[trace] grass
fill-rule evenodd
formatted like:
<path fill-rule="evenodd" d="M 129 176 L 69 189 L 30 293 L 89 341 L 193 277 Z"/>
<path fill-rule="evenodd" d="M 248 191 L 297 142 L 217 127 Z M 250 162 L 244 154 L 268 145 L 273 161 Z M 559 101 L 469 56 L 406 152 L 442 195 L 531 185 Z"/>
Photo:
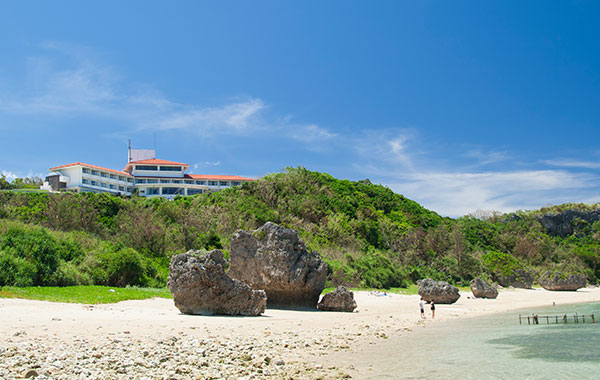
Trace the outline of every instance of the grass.
<path fill-rule="evenodd" d="M 173 298 L 167 288 L 143 288 L 129 287 L 125 288 L 98 286 L 80 286 L 58 287 L 12 287 L 6 286 L 0 288 L 0 298 L 18 298 L 36 300 L 40 300 L 56 302 L 92 304 L 114 303 L 126 300 L 139 300 L 157 297 L 164 298 Z"/>
<path fill-rule="evenodd" d="M 0 298 L 17 298 L 57 302 L 91 304 L 97 304 L 114 303 L 127 300 L 140 300 L 154 298 L 156 297 L 169 299 L 173 297 L 167 288 L 146 288 L 128 287 L 124 288 L 100 286 L 80 286 L 58 287 L 18 287 L 6 286 L 0 288 Z M 371 288 L 351 288 L 352 291 L 377 291 L 395 294 L 412 295 L 418 294 L 418 286 L 414 284 L 404 288 L 377 289 Z M 322 294 L 326 294 L 333 291 L 336 288 L 330 287 L 323 290 Z M 469 291 L 469 287 L 460 287 L 460 291 Z"/>

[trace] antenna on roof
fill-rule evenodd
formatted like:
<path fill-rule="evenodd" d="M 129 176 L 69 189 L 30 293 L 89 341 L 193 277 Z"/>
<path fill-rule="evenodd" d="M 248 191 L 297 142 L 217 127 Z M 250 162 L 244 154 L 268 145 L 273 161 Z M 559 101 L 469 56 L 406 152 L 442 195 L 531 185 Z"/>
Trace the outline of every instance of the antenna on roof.
<path fill-rule="evenodd" d="M 131 148 L 131 139 L 128 139 L 128 163 L 132 161 Z"/>

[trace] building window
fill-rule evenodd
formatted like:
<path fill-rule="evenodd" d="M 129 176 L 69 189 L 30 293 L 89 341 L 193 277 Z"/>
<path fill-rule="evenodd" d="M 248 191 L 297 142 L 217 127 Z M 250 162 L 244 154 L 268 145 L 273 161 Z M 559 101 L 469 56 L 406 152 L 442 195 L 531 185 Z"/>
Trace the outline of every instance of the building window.
<path fill-rule="evenodd" d="M 146 194 L 149 195 L 160 195 L 160 188 L 147 188 L 146 190 Z"/>
<path fill-rule="evenodd" d="M 125 191 L 125 187 L 121 185 L 119 185 L 118 188 L 120 191 Z"/>
<path fill-rule="evenodd" d="M 132 178 L 127 178 L 127 182 L 132 183 L 134 182 L 134 179 Z"/>
<path fill-rule="evenodd" d="M 91 182 L 92 187 L 93 186 L 98 186 L 98 182 L 93 180 Z"/>
<path fill-rule="evenodd" d="M 158 182 L 158 180 L 156 179 L 148 179 L 147 182 L 149 184 L 157 184 Z"/>
<path fill-rule="evenodd" d="M 112 179 L 116 180 L 117 178 L 117 176 L 113 174 L 110 174 L 110 179 Z"/>
<path fill-rule="evenodd" d="M 135 179 L 135 183 L 146 183 L 146 179 Z"/>
<path fill-rule="evenodd" d="M 119 176 L 119 180 L 122 181 L 126 181 L 126 177 L 124 176 Z"/>
<path fill-rule="evenodd" d="M 109 177 L 108 173 L 102 172 L 101 173 L 101 177 L 107 178 Z"/>
<path fill-rule="evenodd" d="M 116 190 L 116 186 L 112 184 L 109 184 L 109 188 L 114 190 L 115 188 Z"/>
<path fill-rule="evenodd" d="M 83 173 L 87 174 L 91 174 L 91 170 L 88 168 L 82 168 Z"/>
<path fill-rule="evenodd" d="M 185 183 L 188 184 L 194 184 L 194 181 L 192 180 L 185 180 Z"/>
<path fill-rule="evenodd" d="M 156 171 L 158 170 L 158 167 L 156 166 L 151 166 L 137 165 L 135 166 L 136 170 Z"/>
<path fill-rule="evenodd" d="M 133 191 L 133 187 L 127 187 L 127 192 L 132 193 Z"/>
<path fill-rule="evenodd" d="M 218 182 L 216 181 L 208 181 L 208 185 L 211 186 L 217 186 L 218 184 Z"/>
<path fill-rule="evenodd" d="M 176 171 L 180 172 L 182 169 L 182 167 L 176 166 L 160 166 L 160 171 Z"/>
<path fill-rule="evenodd" d="M 100 185 L 101 187 L 106 188 L 107 186 L 107 184 L 103 182 L 101 182 Z"/>
<path fill-rule="evenodd" d="M 172 183 L 178 183 L 178 184 L 183 182 L 180 180 L 172 180 Z"/>
<path fill-rule="evenodd" d="M 92 175 L 99 176 L 100 174 L 101 173 L 97 170 L 92 170 Z"/>
<path fill-rule="evenodd" d="M 220 181 L 219 186 L 228 186 L 228 183 L 224 181 Z"/>
<path fill-rule="evenodd" d="M 89 180 L 84 178 L 82 180 L 83 185 L 84 184 L 89 184 Z"/>
<path fill-rule="evenodd" d="M 232 186 L 239 186 L 241 183 L 238 181 L 232 181 Z"/>
<path fill-rule="evenodd" d="M 162 179 L 161 178 L 160 183 L 171 183 L 171 180 L 167 179 Z"/>
<path fill-rule="evenodd" d="M 197 185 L 206 185 L 206 181 L 201 180 L 197 180 L 195 181 Z"/>
<path fill-rule="evenodd" d="M 179 187 L 163 187 L 162 190 L 162 194 L 165 195 L 184 195 L 184 189 Z"/>
<path fill-rule="evenodd" d="M 188 188 L 187 190 L 187 194 L 190 195 L 202 194 L 203 193 L 203 189 L 198 189 Z"/>

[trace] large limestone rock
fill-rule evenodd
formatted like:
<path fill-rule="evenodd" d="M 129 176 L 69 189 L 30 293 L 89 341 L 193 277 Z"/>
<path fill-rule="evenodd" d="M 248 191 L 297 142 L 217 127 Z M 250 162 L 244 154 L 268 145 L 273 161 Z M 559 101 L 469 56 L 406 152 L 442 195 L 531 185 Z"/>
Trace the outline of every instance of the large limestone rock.
<path fill-rule="evenodd" d="M 300 240 L 296 231 L 268 222 L 257 230 L 252 232 L 240 230 L 233 234 L 230 245 L 230 268 L 228 274 L 232 277 L 250 285 L 253 289 L 264 289 L 267 295 L 269 306 L 290 307 L 306 307 L 315 308 L 326 281 L 327 267 L 318 253 L 308 251 L 304 243 Z"/>
<path fill-rule="evenodd" d="M 450 304 L 456 302 L 460 297 L 458 288 L 445 281 L 438 281 L 429 278 L 417 281 L 418 289 L 418 294 L 427 302 L 433 301 L 439 304 Z"/>
<path fill-rule="evenodd" d="M 353 292 L 349 290 L 343 286 L 339 286 L 332 292 L 328 293 L 324 295 L 319 303 L 318 302 L 317 308 L 324 311 L 331 311 L 352 312 L 357 306 L 356 301 L 355 303 Z"/>
<path fill-rule="evenodd" d="M 542 214 L 537 216 L 537 220 L 541 223 L 546 230 L 548 234 L 555 236 L 566 237 L 571 235 L 574 233 L 580 233 L 586 235 L 583 231 L 587 226 L 592 224 L 600 219 L 600 210 L 584 210 L 568 209 L 560 212 Z"/>
<path fill-rule="evenodd" d="M 541 276 L 539 281 L 541 286 L 547 290 L 556 291 L 576 291 L 577 289 L 585 287 L 587 283 L 585 276 L 578 274 L 563 275 L 562 273 L 558 272 L 553 272 L 547 271 Z"/>
<path fill-rule="evenodd" d="M 495 299 L 498 295 L 498 290 L 493 287 L 489 285 L 484 281 L 480 278 L 477 278 L 470 281 L 470 288 L 475 298 L 482 298 Z"/>
<path fill-rule="evenodd" d="M 515 269 L 510 272 L 510 274 L 494 274 L 493 277 L 498 283 L 504 287 L 508 287 L 511 286 L 516 288 L 520 288 L 531 289 L 533 282 L 533 273 L 524 269 Z"/>
<path fill-rule="evenodd" d="M 226 262 L 221 251 L 214 250 L 209 252 L 191 251 L 173 257 L 169 267 L 169 275 L 167 285 L 174 297 L 175 306 L 183 313 L 208 315 L 217 314 L 242 315 L 259 315 L 263 313 L 266 307 L 266 293 L 261 290 L 253 290 L 250 286 L 228 276 L 225 272 Z"/>

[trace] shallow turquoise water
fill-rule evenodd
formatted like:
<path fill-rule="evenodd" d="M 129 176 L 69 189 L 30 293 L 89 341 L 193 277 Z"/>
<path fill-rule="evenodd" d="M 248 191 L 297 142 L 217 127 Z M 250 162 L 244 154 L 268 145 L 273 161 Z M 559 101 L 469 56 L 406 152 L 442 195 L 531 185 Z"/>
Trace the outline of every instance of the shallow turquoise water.
<path fill-rule="evenodd" d="M 498 315 L 430 325 L 419 329 L 413 334 L 401 337 L 398 341 L 385 341 L 372 349 L 380 355 L 370 355 L 371 370 L 362 379 L 478 379 L 600 379 L 600 323 L 572 324 L 546 325 L 544 320 L 538 325 L 519 325 L 518 314 L 526 315 L 535 312 L 541 315 L 563 313 L 594 314 L 600 320 L 600 303 L 591 303 L 524 310 Z"/>

